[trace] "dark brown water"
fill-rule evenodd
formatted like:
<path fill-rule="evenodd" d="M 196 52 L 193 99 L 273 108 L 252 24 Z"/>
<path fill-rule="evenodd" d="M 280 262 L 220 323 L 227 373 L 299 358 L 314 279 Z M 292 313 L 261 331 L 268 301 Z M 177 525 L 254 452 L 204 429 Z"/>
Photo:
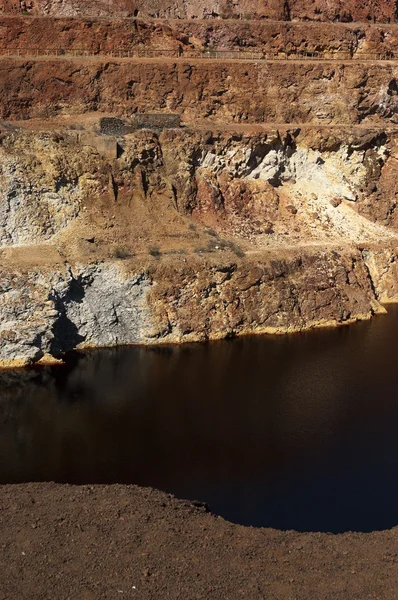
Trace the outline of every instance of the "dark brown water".
<path fill-rule="evenodd" d="M 96 351 L 70 358 L 67 366 L 0 373 L 0 482 L 55 481 L 77 483 L 118 482 L 154 486 L 182 497 L 207 501 L 212 511 L 238 523 L 287 529 L 339 532 L 349 530 L 367 531 L 398 526 L 398 308 L 391 308 L 389 315 L 346 328 L 282 337 L 253 337 L 201 345 L 155 348 L 129 348 Z"/>

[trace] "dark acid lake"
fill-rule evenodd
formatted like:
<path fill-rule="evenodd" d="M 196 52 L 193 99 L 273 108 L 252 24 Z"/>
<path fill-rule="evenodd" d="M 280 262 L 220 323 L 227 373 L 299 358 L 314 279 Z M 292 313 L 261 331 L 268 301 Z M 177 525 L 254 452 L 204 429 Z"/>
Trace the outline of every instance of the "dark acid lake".
<path fill-rule="evenodd" d="M 389 314 L 353 326 L 280 337 L 249 337 L 226 341 L 175 347 L 130 347 L 71 355 L 64 366 L 0 372 L 0 483 L 52 481 L 80 484 L 101 483 L 130 483 L 159 488 L 180 497 L 207 502 L 213 512 L 240 524 L 306 531 L 370 531 L 398 526 L 398 307 L 389 307 Z"/>

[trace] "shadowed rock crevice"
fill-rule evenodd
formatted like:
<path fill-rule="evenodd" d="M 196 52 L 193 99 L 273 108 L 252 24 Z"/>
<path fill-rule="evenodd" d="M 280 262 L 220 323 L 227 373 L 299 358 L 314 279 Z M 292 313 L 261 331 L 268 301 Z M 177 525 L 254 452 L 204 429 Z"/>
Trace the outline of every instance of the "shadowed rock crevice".
<path fill-rule="evenodd" d="M 76 279 L 72 276 L 67 285 L 60 287 L 59 291 L 53 290 L 49 297 L 54 303 L 54 307 L 58 312 L 58 317 L 55 321 L 52 328 L 53 338 L 50 349 L 50 354 L 57 357 L 59 354 L 73 350 L 85 339 L 85 336 L 81 335 L 77 326 L 68 316 L 68 305 L 71 303 L 82 303 L 85 295 L 85 291 L 80 278 Z"/>

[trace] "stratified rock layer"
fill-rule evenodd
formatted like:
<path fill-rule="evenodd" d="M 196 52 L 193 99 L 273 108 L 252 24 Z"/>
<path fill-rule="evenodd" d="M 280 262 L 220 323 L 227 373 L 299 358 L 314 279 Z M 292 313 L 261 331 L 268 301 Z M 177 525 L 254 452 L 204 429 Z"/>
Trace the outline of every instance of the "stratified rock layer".
<path fill-rule="evenodd" d="M 281 333 L 369 318 L 378 305 L 373 293 L 366 268 L 359 254 L 331 254 L 324 252 L 309 252 L 280 259 L 270 257 L 266 260 L 228 261 L 190 261 L 189 265 L 167 261 L 144 272 L 133 266 L 121 268 L 112 263 L 87 266 L 76 266 L 74 271 L 59 269 L 46 274 L 35 270 L 3 270 L 0 278 L 1 296 L 0 313 L 2 318 L 0 356 L 4 366 L 36 361 L 49 354 L 54 356 L 77 347 L 104 346 L 137 343 L 201 341 L 248 333 Z"/>
<path fill-rule="evenodd" d="M 278 333 L 351 322 L 382 311 L 379 301 L 397 301 L 398 195 L 397 161 L 398 68 L 394 59 L 396 32 L 393 24 L 325 25 L 325 21 L 395 21 L 395 2 L 369 3 L 300 2 L 189 3 L 159 4 L 51 2 L 36 1 L 16 7 L 37 16 L 1 16 L 0 21 L 0 115 L 3 119 L 0 140 L 0 282 L 1 364 L 18 365 L 58 357 L 74 347 L 204 340 L 258 332 Z M 254 19 L 220 19 L 248 12 Z M 132 19 L 94 18 L 107 15 Z M 75 18 L 85 12 L 90 18 Z"/>

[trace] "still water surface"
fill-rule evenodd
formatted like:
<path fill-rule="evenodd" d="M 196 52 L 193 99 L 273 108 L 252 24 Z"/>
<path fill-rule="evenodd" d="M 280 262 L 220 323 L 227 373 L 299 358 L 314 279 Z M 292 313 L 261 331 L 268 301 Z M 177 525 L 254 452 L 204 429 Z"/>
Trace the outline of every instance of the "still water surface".
<path fill-rule="evenodd" d="M 207 501 L 212 511 L 238 523 L 306 531 L 367 531 L 398 526 L 398 307 L 390 307 L 388 316 L 381 316 L 369 322 L 335 330 L 322 330 L 284 337 L 252 337 L 200 345 L 153 348 L 135 347 L 96 351 L 70 357 L 66 366 L 0 373 L 0 482 L 54 481 L 76 483 L 131 483 L 153 486 L 182 497 Z"/>

